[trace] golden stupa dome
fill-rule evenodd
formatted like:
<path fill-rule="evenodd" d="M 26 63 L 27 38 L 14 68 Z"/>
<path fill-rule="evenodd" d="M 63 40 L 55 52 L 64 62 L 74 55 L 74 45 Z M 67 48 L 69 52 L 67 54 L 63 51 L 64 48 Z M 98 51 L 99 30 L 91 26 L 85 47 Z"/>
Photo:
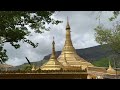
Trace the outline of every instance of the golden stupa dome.
<path fill-rule="evenodd" d="M 110 60 L 109 62 L 109 68 L 107 69 L 107 73 L 112 74 L 116 74 L 116 70 L 113 69 L 110 63 Z"/>

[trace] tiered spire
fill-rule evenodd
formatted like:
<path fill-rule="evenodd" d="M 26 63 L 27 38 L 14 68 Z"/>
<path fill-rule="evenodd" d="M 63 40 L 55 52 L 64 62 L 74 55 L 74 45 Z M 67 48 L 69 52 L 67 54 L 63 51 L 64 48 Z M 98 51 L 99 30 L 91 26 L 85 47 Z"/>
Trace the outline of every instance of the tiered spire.
<path fill-rule="evenodd" d="M 68 19 L 68 18 L 67 16 L 67 20 L 66 31 L 66 37 L 65 46 L 63 46 L 67 49 L 68 46 L 74 47 L 73 46 L 71 39 L 71 32 L 70 34 L 71 30 L 70 32 L 70 27 Z M 71 50 L 74 50 L 72 47 Z"/>
<path fill-rule="evenodd" d="M 94 66 L 90 63 L 89 63 L 82 58 L 78 56 L 74 47 L 73 46 L 71 38 L 71 34 L 69 22 L 68 17 L 67 18 L 66 33 L 66 38 L 64 46 L 61 54 L 58 58 L 58 60 L 61 64 L 62 63 L 63 66 L 81 66 L 86 65 L 86 67 L 89 66 Z"/>
<path fill-rule="evenodd" d="M 41 70 L 59 70 L 64 67 L 62 65 L 59 61 L 58 62 L 55 54 L 55 43 L 54 38 L 53 36 L 52 49 L 52 53 L 50 58 L 47 63 L 46 63 L 41 66 Z"/>
<path fill-rule="evenodd" d="M 52 54 L 50 58 L 51 59 L 56 59 L 55 50 L 55 45 L 54 38 L 53 36 L 52 48 Z"/>

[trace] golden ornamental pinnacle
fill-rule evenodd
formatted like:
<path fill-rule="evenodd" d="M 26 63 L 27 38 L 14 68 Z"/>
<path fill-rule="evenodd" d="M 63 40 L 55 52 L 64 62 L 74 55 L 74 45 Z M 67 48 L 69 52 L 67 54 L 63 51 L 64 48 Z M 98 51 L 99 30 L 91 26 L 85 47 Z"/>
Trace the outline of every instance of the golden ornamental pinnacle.
<path fill-rule="evenodd" d="M 54 45 L 52 47 L 53 51 L 52 52 L 55 52 L 55 47 L 54 36 L 53 39 L 52 45 Z M 55 54 L 56 53 L 54 53 L 54 54 Z"/>
<path fill-rule="evenodd" d="M 67 17 L 67 21 L 66 30 L 70 30 L 69 20 L 68 19 L 68 15 Z"/>
<path fill-rule="evenodd" d="M 109 68 L 113 68 L 111 66 L 110 59 L 109 62 Z"/>
<path fill-rule="evenodd" d="M 107 73 L 112 74 L 116 74 L 116 70 L 113 69 L 111 65 L 110 60 L 109 61 L 109 68 L 107 69 Z"/>
<path fill-rule="evenodd" d="M 54 38 L 53 36 L 52 48 L 52 54 L 50 58 L 56 59 L 55 50 L 55 45 Z"/>
<path fill-rule="evenodd" d="M 53 42 L 51 43 L 55 44 L 54 39 L 54 35 L 53 37 Z"/>

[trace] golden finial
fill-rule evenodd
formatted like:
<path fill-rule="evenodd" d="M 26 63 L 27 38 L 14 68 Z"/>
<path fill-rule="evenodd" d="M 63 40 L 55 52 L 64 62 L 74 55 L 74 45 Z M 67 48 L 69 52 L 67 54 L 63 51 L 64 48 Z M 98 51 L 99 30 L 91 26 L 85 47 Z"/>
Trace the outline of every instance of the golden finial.
<path fill-rule="evenodd" d="M 54 35 L 53 37 L 53 42 L 54 40 Z"/>
<path fill-rule="evenodd" d="M 54 38 L 53 36 L 52 48 L 52 53 L 51 58 L 55 58 L 55 45 Z"/>
<path fill-rule="evenodd" d="M 54 35 L 53 38 L 53 44 L 55 44 L 54 39 Z"/>
<path fill-rule="evenodd" d="M 109 68 L 111 68 L 111 64 L 109 59 Z"/>
<path fill-rule="evenodd" d="M 67 24 L 69 22 L 68 17 L 67 15 Z"/>
<path fill-rule="evenodd" d="M 69 20 L 68 19 L 68 15 L 67 18 L 67 22 L 66 29 L 70 29 Z"/>

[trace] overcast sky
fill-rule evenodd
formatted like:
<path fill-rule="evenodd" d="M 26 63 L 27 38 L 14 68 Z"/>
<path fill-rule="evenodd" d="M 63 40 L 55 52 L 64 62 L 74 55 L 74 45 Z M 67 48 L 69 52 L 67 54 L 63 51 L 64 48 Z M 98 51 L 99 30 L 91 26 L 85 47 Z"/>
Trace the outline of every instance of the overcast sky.
<path fill-rule="evenodd" d="M 9 56 L 9 60 L 6 63 L 14 66 L 19 65 L 20 65 L 27 62 L 25 58 L 27 55 L 28 59 L 32 62 L 37 61 L 39 61 L 43 59 L 45 55 L 47 55 L 51 53 L 52 46 L 51 45 L 53 36 L 55 37 L 55 41 L 56 45 L 55 44 L 56 50 L 57 51 L 58 51 L 62 50 L 65 40 L 65 30 L 67 18 L 67 16 L 69 17 L 69 21 L 71 29 L 71 37 L 73 44 L 76 49 L 79 49 L 91 47 L 98 45 L 98 44 L 95 40 L 94 34 L 95 34 L 94 28 L 98 25 L 99 21 L 97 20 L 96 19 L 99 14 L 95 12 L 89 11 L 60 11 L 62 12 L 58 12 L 52 16 L 53 18 L 58 19 L 63 21 L 63 23 L 56 25 L 51 25 L 51 31 L 45 31 L 44 33 L 40 34 L 34 34 L 33 32 L 33 36 L 30 36 L 29 39 L 36 43 L 40 43 L 39 44 L 37 48 L 34 48 L 28 44 L 25 44 L 21 43 L 21 48 L 19 49 L 13 49 L 15 48 L 8 44 L 5 44 L 5 48 L 7 49 L 7 55 Z M 112 26 L 110 25 L 112 24 L 108 21 L 108 17 L 109 17 L 112 15 L 111 12 L 106 12 L 101 15 L 101 23 L 102 23 L 108 27 Z"/>

